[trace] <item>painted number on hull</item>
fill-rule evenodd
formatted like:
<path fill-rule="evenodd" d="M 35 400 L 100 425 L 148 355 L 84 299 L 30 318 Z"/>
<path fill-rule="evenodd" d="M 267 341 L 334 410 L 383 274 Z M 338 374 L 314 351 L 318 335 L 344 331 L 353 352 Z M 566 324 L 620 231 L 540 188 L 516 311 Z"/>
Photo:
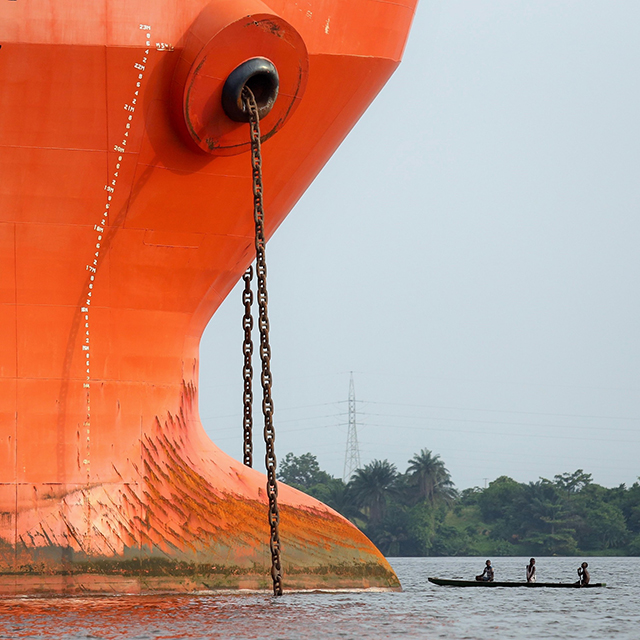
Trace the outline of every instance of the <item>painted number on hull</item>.
<path fill-rule="evenodd" d="M 90 477 L 91 400 L 91 305 L 97 272 L 100 264 L 100 252 L 108 237 L 104 232 L 108 222 L 111 203 L 116 193 L 118 176 L 125 156 L 125 149 L 134 115 L 139 92 L 146 68 L 149 49 L 147 48 L 139 61 L 133 64 L 136 73 L 134 77 L 135 86 L 131 100 L 122 107 L 128 114 L 121 142 L 113 146 L 113 151 L 118 154 L 111 180 L 103 188 L 107 195 L 102 209 L 99 215 L 99 222 L 93 226 L 95 234 L 92 244 L 93 259 L 85 265 L 85 270 L 90 274 L 86 283 L 84 300 L 81 309 L 81 321 L 84 326 L 84 340 L 80 346 L 85 371 L 83 387 L 86 391 L 86 418 L 82 425 L 86 428 L 86 442 L 83 463 L 86 467 L 88 481 Z M 151 33 L 151 26 L 146 24 L 140 24 L 139 29 L 145 31 L 146 39 L 145 43 L 148 48 L 150 43 Z"/>

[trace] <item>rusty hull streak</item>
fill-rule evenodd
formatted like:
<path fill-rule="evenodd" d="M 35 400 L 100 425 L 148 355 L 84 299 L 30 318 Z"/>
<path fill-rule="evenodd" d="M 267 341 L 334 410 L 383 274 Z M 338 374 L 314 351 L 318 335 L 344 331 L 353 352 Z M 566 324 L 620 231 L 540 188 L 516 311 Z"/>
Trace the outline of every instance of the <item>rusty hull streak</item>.
<path fill-rule="evenodd" d="M 196 395 L 193 385 L 183 384 L 183 403 L 177 415 L 168 414 L 164 422 L 156 417 L 154 430 L 141 439 L 141 466 L 130 464 L 132 481 L 83 488 L 59 497 L 40 498 L 35 514 L 29 510 L 18 518 L 33 518 L 34 526 L 26 530 L 17 548 L 1 543 L 0 594 L 25 593 L 112 591 L 143 592 L 161 590 L 181 591 L 227 588 L 270 588 L 268 530 L 264 492 L 260 487 L 253 499 L 226 491 L 219 491 L 206 476 L 207 463 L 190 444 L 188 425 Z M 290 504 L 288 499 L 297 494 L 309 503 L 311 499 L 282 484 L 281 526 L 286 587 L 290 589 L 329 588 L 399 588 L 398 580 L 384 559 L 364 536 L 345 519 L 322 504 L 308 505 Z M 243 467 L 232 471 L 242 482 L 258 472 Z M 86 532 L 88 507 L 91 527 Z"/>

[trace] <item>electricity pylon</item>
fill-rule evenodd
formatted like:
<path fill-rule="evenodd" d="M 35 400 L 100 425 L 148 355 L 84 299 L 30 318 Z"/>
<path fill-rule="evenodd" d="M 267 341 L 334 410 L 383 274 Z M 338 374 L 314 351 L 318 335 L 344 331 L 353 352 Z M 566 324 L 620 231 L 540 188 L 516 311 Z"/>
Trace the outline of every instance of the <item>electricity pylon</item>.
<path fill-rule="evenodd" d="M 361 467 L 360 455 L 357 436 L 356 417 L 356 404 L 354 383 L 352 371 L 350 374 L 349 396 L 348 403 L 348 428 L 343 477 L 343 481 L 347 484 L 355 470 Z"/>

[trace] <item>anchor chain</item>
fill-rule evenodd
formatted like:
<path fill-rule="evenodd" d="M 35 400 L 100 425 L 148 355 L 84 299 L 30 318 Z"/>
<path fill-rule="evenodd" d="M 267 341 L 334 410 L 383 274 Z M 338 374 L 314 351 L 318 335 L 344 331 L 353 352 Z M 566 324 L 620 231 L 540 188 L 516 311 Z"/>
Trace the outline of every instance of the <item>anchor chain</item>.
<path fill-rule="evenodd" d="M 253 185 L 255 234 L 258 317 L 258 324 L 260 335 L 261 383 L 263 394 L 262 408 L 264 419 L 264 436 L 266 448 L 265 460 L 267 476 L 267 493 L 269 505 L 270 546 L 272 562 L 271 573 L 273 583 L 273 592 L 276 597 L 282 595 L 281 546 L 279 532 L 278 486 L 276 476 L 275 431 L 273 423 L 274 408 L 271 391 L 272 377 L 270 364 L 271 354 L 269 339 L 268 300 L 266 279 L 267 275 L 265 252 L 262 165 L 260 132 L 258 108 L 253 94 L 249 88 L 245 86 L 242 93 L 243 104 L 250 117 L 251 153 Z"/>
<path fill-rule="evenodd" d="M 242 298 L 245 310 L 242 323 L 244 330 L 243 352 L 244 356 L 243 379 L 244 383 L 243 398 L 243 462 L 247 467 L 252 467 L 253 457 L 252 437 L 253 417 L 252 413 L 253 395 L 252 388 L 253 370 L 252 363 L 253 349 L 252 332 L 254 323 L 251 309 L 253 301 L 253 293 L 251 287 L 251 283 L 253 276 L 253 269 L 250 265 L 243 276 L 244 286 Z"/>

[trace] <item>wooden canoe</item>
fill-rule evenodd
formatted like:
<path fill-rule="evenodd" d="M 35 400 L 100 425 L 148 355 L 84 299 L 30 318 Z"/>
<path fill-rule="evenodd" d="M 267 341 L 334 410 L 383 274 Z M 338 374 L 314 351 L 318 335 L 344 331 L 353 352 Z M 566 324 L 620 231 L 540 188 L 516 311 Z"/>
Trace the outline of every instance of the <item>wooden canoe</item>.
<path fill-rule="evenodd" d="M 473 581 L 464 580 L 446 579 L 428 577 L 428 581 L 434 584 L 441 586 L 468 587 L 524 587 L 531 588 L 535 587 L 558 588 L 580 588 L 579 585 L 572 583 L 556 583 L 536 582 L 532 583 L 524 582 L 501 582 L 497 581 L 491 582 L 473 580 Z M 606 587 L 606 583 L 592 583 L 583 588 Z"/>

